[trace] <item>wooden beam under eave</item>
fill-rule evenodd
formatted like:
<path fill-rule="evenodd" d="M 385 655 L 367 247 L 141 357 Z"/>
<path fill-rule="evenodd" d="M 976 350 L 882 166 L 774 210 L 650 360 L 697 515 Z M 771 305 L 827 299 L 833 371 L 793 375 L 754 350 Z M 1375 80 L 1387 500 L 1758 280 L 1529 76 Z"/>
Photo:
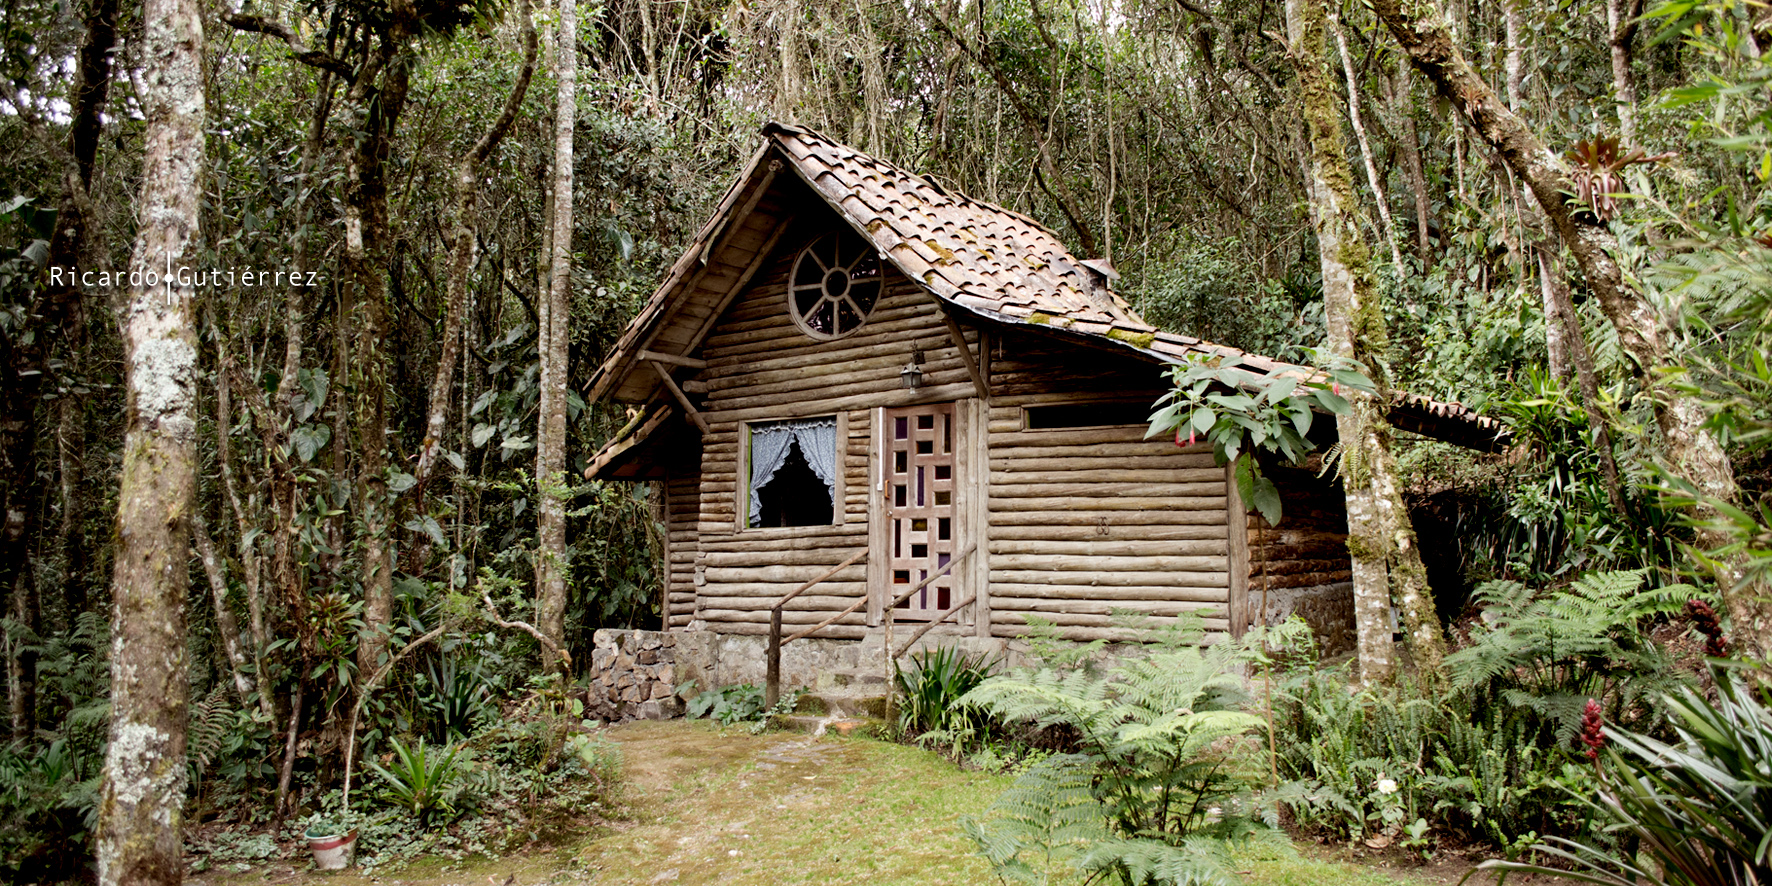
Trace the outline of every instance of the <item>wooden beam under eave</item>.
<path fill-rule="evenodd" d="M 979 398 L 988 401 L 990 397 L 989 387 L 980 370 L 979 362 L 974 356 L 959 324 L 945 308 L 937 297 L 937 307 L 953 341 L 973 382 Z"/>
<path fill-rule="evenodd" d="M 668 368 L 664 363 L 654 360 L 647 360 L 647 364 L 651 366 L 661 379 L 664 384 L 683 408 L 686 414 L 704 436 L 709 432 L 709 426 L 705 418 L 689 399 L 687 395 L 671 376 Z"/>
<path fill-rule="evenodd" d="M 639 359 L 698 369 L 706 369 L 708 365 L 706 360 L 691 357 L 674 355 L 648 350 L 640 350 Z"/>

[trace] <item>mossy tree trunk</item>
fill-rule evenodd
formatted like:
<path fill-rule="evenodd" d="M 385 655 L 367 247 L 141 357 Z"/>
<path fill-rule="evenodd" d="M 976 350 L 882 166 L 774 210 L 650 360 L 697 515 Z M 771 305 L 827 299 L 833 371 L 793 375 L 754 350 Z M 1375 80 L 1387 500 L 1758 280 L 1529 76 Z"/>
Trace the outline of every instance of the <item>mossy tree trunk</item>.
<path fill-rule="evenodd" d="M 98 881 L 101 886 L 179 884 L 183 873 L 181 830 L 186 770 L 187 678 L 185 621 L 196 454 L 197 341 L 192 289 L 163 278 L 169 268 L 194 265 L 205 140 L 202 9 L 195 0 L 144 0 L 141 99 L 145 121 L 139 230 L 131 259 L 131 273 L 144 275 L 130 290 L 119 320 L 124 334 L 127 401 L 112 594 L 111 720 L 98 813 Z M 150 274 L 161 280 L 145 286 Z"/>
<path fill-rule="evenodd" d="M 565 646 L 566 571 L 564 478 L 569 342 L 571 313 L 570 282 L 572 233 L 574 135 L 577 79 L 576 0 L 560 0 L 555 62 L 557 83 L 550 270 L 546 295 L 539 301 L 540 400 L 536 471 L 539 486 L 536 619 L 538 629 L 561 649 Z M 542 650 L 550 671 L 563 667 L 563 660 Z"/>
<path fill-rule="evenodd" d="M 1527 185 L 1569 249 L 1601 309 L 1615 330 L 1628 365 L 1650 392 L 1668 470 L 1714 501 L 1733 501 L 1738 491 L 1731 462 L 1715 437 L 1703 428 L 1707 413 L 1696 399 L 1675 389 L 1671 382 L 1680 368 L 1669 352 L 1670 320 L 1626 280 L 1617 258 L 1621 247 L 1608 222 L 1582 206 L 1572 205 L 1567 195 L 1577 192 L 1567 161 L 1549 147 L 1503 102 L 1469 64 L 1433 0 L 1373 0 L 1373 10 L 1415 65 L 1456 108 L 1516 176 Z M 1737 587 L 1731 568 L 1719 575 L 1735 634 L 1745 651 L 1760 658 L 1772 654 L 1772 599 L 1761 586 Z M 1726 532 L 1700 529 L 1697 541 L 1701 547 L 1716 549 L 1731 542 Z M 1707 517 L 1709 509 L 1701 505 L 1697 515 Z"/>
<path fill-rule="evenodd" d="M 1358 226 L 1352 172 L 1341 127 L 1341 112 L 1326 47 L 1329 14 L 1325 0 L 1288 0 L 1286 8 L 1291 56 L 1297 70 L 1311 147 L 1307 177 L 1313 221 L 1319 244 L 1329 344 L 1334 356 L 1362 363 L 1377 386 L 1377 396 L 1351 393 L 1352 412 L 1336 419 L 1343 450 L 1341 474 L 1346 493 L 1361 682 L 1371 684 L 1390 679 L 1395 670 L 1390 615 L 1393 604 L 1401 611 L 1414 661 L 1424 677 L 1438 673 L 1445 645 L 1414 535 L 1396 478 L 1391 451 L 1391 429 L 1385 414 L 1391 391 L 1382 360 L 1388 334 L 1372 279 L 1371 254 Z"/>

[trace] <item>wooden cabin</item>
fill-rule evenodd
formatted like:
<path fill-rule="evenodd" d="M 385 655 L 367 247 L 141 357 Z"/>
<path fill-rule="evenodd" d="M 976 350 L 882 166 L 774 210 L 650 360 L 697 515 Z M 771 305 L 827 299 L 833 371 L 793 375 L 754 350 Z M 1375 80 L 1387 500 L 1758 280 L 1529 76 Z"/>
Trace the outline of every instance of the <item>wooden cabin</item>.
<path fill-rule="evenodd" d="M 1238 634 L 1257 620 L 1304 613 L 1331 645 L 1352 645 L 1351 587 L 1340 491 L 1308 470 L 1275 471 L 1287 509 L 1283 527 L 1260 531 L 1208 447 L 1145 437 L 1152 402 L 1166 389 L 1163 367 L 1194 354 L 1235 354 L 1260 371 L 1299 368 L 1151 327 L 1114 290 L 1111 266 L 1072 257 L 1054 234 L 1023 214 L 955 194 L 938 183 L 796 127 L 772 123 L 753 159 L 596 374 L 592 396 L 634 405 L 634 418 L 594 457 L 589 477 L 661 482 L 667 523 L 665 629 L 754 639 L 766 633 L 776 601 L 847 562 L 784 606 L 784 631 L 805 630 L 852 609 L 812 636 L 854 642 L 882 632 L 889 600 L 926 583 L 890 613 L 897 626 L 947 616 L 930 638 L 1003 640 L 1027 633 L 1030 614 L 1048 620 L 1076 641 L 1119 636 L 1113 616 L 1124 609 L 1161 620 L 1196 612 L 1210 631 Z M 1392 412 L 1398 427 L 1472 446 L 1487 446 L 1498 427 L 1461 406 L 1406 396 Z"/>

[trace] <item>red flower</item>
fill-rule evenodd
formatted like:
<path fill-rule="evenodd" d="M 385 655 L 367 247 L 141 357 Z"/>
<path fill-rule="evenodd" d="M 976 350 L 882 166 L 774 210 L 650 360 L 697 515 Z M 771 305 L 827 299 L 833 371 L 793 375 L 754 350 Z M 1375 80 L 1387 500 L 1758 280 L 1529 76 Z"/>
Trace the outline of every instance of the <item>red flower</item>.
<path fill-rule="evenodd" d="M 1708 657 L 1724 657 L 1728 655 L 1729 645 L 1715 612 L 1707 603 L 1697 599 L 1688 600 L 1685 609 L 1685 615 L 1693 622 L 1694 628 L 1706 638 L 1705 652 Z"/>
<path fill-rule="evenodd" d="M 1589 699 L 1586 704 L 1582 718 L 1579 742 L 1587 748 L 1585 754 L 1591 760 L 1597 760 L 1600 750 L 1604 745 L 1602 708 L 1596 700 Z"/>

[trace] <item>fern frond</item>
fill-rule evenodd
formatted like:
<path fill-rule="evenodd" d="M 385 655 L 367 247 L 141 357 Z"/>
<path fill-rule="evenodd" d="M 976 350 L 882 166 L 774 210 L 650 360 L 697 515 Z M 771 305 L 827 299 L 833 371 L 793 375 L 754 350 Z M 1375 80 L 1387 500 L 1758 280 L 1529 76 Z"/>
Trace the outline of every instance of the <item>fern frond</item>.
<path fill-rule="evenodd" d="M 1151 839 L 1133 838 L 1104 841 L 1094 846 L 1078 863 L 1080 869 L 1093 873 L 1116 871 L 1126 882 L 1161 884 L 1165 886 L 1229 886 L 1235 881 L 1230 872 L 1231 863 L 1224 842 L 1212 838 L 1194 837 L 1175 845 Z"/>

